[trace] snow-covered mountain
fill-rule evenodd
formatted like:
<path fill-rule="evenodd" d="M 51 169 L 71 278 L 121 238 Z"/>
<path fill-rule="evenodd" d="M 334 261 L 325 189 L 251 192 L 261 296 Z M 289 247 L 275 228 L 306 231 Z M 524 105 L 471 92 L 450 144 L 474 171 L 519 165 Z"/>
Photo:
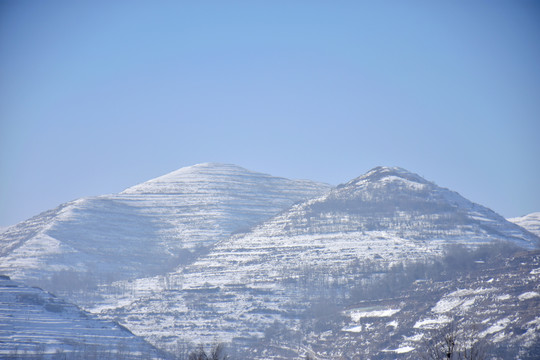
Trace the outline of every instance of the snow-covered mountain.
<path fill-rule="evenodd" d="M 358 298 L 355 293 L 412 264 L 432 264 L 452 249 L 483 249 L 500 242 L 513 244 L 524 249 L 537 249 L 540 241 L 537 236 L 486 208 L 401 168 L 379 167 L 336 188 L 306 180 L 290 180 L 252 172 L 233 165 L 202 164 L 185 168 L 127 189 L 122 193 L 75 200 L 9 228 L 0 235 L 0 271 L 29 283 L 38 281 L 101 318 L 118 321 L 135 334 L 162 348 L 219 341 L 228 342 L 250 353 L 249 358 L 289 358 L 308 353 L 315 344 L 303 341 L 309 337 L 322 344 L 327 340 L 336 344 L 342 338 L 351 338 L 363 323 L 351 315 L 348 323 L 340 314 L 339 326 L 326 324 L 325 314 L 334 307 L 345 306 Z M 532 304 L 518 298 L 538 292 L 533 282 L 519 285 L 516 304 Z M 287 343 L 270 357 L 265 346 L 277 346 L 271 339 L 286 339 Z M 407 353 L 413 342 L 402 341 L 385 348 Z M 404 306 L 381 309 L 383 316 L 406 313 Z M 439 294 L 443 303 L 453 301 L 454 290 Z M 438 315 L 437 304 L 420 304 L 418 314 L 428 308 Z M 365 310 L 348 307 L 337 311 L 344 314 L 356 314 Z M 312 315 L 317 325 L 305 325 Z M 292 333 L 303 335 L 287 339 Z M 526 323 L 527 330 L 537 325 Z"/>
<path fill-rule="evenodd" d="M 0 276 L 0 359 L 63 359 L 67 358 L 72 359 L 94 358 L 106 359 L 110 358 L 121 359 L 155 359 L 162 358 L 159 351 L 143 340 L 135 336 L 125 328 L 113 322 L 102 320 L 38 288 L 30 287 L 11 280 L 6 276 Z"/>
<path fill-rule="evenodd" d="M 206 163 L 184 168 L 132 187 L 118 194 L 79 199 L 62 205 L 9 228 L 0 235 L 0 272 L 25 281 L 49 279 L 54 282 L 79 282 L 87 286 L 89 282 L 101 283 L 121 279 L 128 279 L 164 273 L 190 261 L 207 247 L 237 232 L 247 231 L 251 227 L 289 207 L 294 203 L 326 192 L 331 186 L 306 180 L 291 180 L 254 172 L 232 165 Z"/>
<path fill-rule="evenodd" d="M 536 212 L 521 217 L 511 218 L 507 220 L 512 222 L 522 227 L 532 233 L 540 237 L 540 212 Z"/>
<path fill-rule="evenodd" d="M 431 261 L 442 254 L 448 246 L 459 245 L 474 247 L 497 242 L 509 242 L 527 249 L 537 248 L 539 240 L 536 236 L 508 221 L 492 211 L 403 169 L 379 167 L 318 197 L 293 206 L 288 210 L 257 226 L 249 233 L 236 235 L 217 243 L 209 253 L 177 272 L 125 285 L 134 296 L 125 298 L 124 306 L 108 310 L 107 316 L 118 318 L 135 333 L 143 336 L 155 344 L 179 339 L 173 334 L 182 334 L 181 339 L 192 342 L 212 342 L 216 337 L 223 341 L 244 341 L 263 336 L 269 327 L 275 322 L 294 328 L 313 299 L 309 288 L 326 284 L 329 290 L 337 292 L 331 296 L 343 296 L 349 283 L 367 276 L 364 280 L 369 282 L 375 272 L 383 273 L 389 266 L 414 261 Z"/>

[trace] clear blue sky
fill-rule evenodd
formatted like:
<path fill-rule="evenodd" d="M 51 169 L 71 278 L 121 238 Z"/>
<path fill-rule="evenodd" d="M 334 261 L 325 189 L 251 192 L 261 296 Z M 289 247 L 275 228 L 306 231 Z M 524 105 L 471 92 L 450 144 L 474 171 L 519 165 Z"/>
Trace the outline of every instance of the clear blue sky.
<path fill-rule="evenodd" d="M 170 1 L 0 1 L 0 225 L 10 225 L 75 198 L 117 192 L 125 188 L 185 166 L 208 161 L 231 163 L 253 170 L 291 178 L 306 178 L 336 184 L 348 181 L 377 165 L 402 166 L 509 217 L 540 210 L 540 2 L 532 0 L 484 1 Z"/>

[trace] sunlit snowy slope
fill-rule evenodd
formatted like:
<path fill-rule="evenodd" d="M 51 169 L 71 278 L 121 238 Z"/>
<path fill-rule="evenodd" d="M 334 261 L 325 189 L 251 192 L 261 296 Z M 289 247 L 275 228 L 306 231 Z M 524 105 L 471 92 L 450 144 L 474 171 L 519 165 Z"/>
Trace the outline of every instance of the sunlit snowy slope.
<path fill-rule="evenodd" d="M 540 212 L 536 212 L 524 216 L 508 219 L 508 221 L 512 222 L 522 227 L 535 235 L 540 236 Z"/>
<path fill-rule="evenodd" d="M 212 342 L 216 337 L 223 341 L 243 341 L 252 337 L 263 336 L 267 328 L 276 321 L 294 327 L 306 307 L 304 290 L 310 282 L 331 285 L 345 284 L 359 274 L 355 271 L 364 265 L 373 270 L 401 262 L 432 259 L 442 254 L 447 245 L 460 244 L 473 247 L 500 241 L 508 241 L 527 249 L 537 248 L 539 241 L 537 237 L 486 208 L 468 201 L 456 193 L 441 187 L 401 168 L 379 167 L 321 196 L 293 206 L 288 210 L 257 226 L 250 233 L 237 235 L 217 243 L 210 252 L 181 271 L 136 284 L 129 290 L 138 295 L 115 310 L 109 310 L 108 316 L 117 317 L 134 332 L 157 344 L 181 338 L 193 342 Z M 141 289 L 152 289 L 152 294 L 140 300 Z"/>
<path fill-rule="evenodd" d="M 52 278 L 60 281 L 67 277 L 85 283 L 92 282 L 101 283 L 121 279 L 128 279 L 163 273 L 190 261 L 207 247 L 229 237 L 232 233 L 246 231 L 253 226 L 289 207 L 296 202 L 322 194 L 329 189 L 328 185 L 305 180 L 291 180 L 249 171 L 237 166 L 211 163 L 206 163 L 181 169 L 125 190 L 118 194 L 79 199 L 65 204 L 9 228 L 0 234 L 0 272 L 28 282 L 37 279 Z"/>

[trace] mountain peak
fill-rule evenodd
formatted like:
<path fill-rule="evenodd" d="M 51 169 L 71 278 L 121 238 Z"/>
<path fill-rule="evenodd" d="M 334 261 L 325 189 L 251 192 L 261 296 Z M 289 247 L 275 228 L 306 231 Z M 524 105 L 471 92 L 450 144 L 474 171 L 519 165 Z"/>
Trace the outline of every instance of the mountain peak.
<path fill-rule="evenodd" d="M 379 182 L 390 182 L 397 181 L 415 183 L 423 185 L 433 184 L 420 176 L 403 168 L 399 167 L 377 166 L 366 173 L 342 185 L 338 186 L 338 188 L 349 187 L 356 187 Z"/>
<path fill-rule="evenodd" d="M 224 180 L 224 177 L 241 176 L 248 176 L 256 174 L 237 165 L 211 162 L 207 162 L 181 168 L 166 174 L 131 187 L 124 190 L 121 194 L 168 193 L 175 193 L 189 184 L 204 183 L 215 181 Z M 265 176 L 267 174 L 258 174 Z"/>
<path fill-rule="evenodd" d="M 121 194 L 182 194 L 204 191 L 215 187 L 229 193 L 240 193 L 244 190 L 237 188 L 240 184 L 250 184 L 256 187 L 265 188 L 272 187 L 279 184 L 283 185 L 287 184 L 295 186 L 304 186 L 305 190 L 317 188 L 315 193 L 319 194 L 322 190 L 327 190 L 331 187 L 327 184 L 319 183 L 307 180 L 295 180 L 274 176 L 264 173 L 255 172 L 233 164 L 216 163 L 208 162 L 181 168 L 172 172 L 125 189 Z"/>
<path fill-rule="evenodd" d="M 413 178 L 417 180 L 421 180 L 425 182 L 423 178 L 418 175 L 403 168 L 399 167 L 378 166 L 372 169 L 362 176 L 360 177 L 369 178 L 381 178 L 391 176 L 406 178 Z"/>
<path fill-rule="evenodd" d="M 333 219 L 315 227 L 306 229 L 298 229 L 298 233 L 321 232 L 324 226 L 327 232 L 334 232 L 335 228 L 343 232 L 371 231 L 375 229 L 400 238 L 415 239 L 444 239 L 452 242 L 467 238 L 472 242 L 481 242 L 510 240 L 523 247 L 532 248 L 538 246 L 538 238 L 506 220 L 491 210 L 468 200 L 455 192 L 437 185 L 416 174 L 399 167 L 376 167 L 359 177 L 339 186 L 330 192 L 306 203 L 301 210 L 311 219 Z"/>

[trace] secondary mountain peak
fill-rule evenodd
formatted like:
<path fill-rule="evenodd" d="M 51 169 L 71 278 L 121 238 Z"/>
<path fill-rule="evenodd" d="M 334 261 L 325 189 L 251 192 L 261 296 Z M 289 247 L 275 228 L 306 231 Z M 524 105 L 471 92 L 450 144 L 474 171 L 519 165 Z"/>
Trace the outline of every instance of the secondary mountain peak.
<path fill-rule="evenodd" d="M 344 232 L 358 232 L 381 231 L 401 238 L 423 240 L 443 240 L 452 242 L 466 239 L 473 244 L 493 241 L 510 240 L 524 247 L 537 247 L 539 242 L 537 237 L 510 223 L 491 210 L 468 200 L 456 192 L 440 186 L 400 167 L 377 167 L 364 174 L 334 189 L 321 197 L 309 201 L 298 207 L 298 213 L 291 212 L 287 217 L 296 219 L 292 223 L 305 224 L 296 217 L 307 217 L 313 226 L 286 226 L 291 233 Z"/>
<path fill-rule="evenodd" d="M 401 167 L 395 167 L 379 166 L 372 169 L 366 173 L 342 185 L 338 186 L 338 188 L 363 186 L 369 183 L 389 183 L 397 181 L 402 182 L 408 182 L 425 185 L 428 184 L 433 184 L 420 176 Z"/>

